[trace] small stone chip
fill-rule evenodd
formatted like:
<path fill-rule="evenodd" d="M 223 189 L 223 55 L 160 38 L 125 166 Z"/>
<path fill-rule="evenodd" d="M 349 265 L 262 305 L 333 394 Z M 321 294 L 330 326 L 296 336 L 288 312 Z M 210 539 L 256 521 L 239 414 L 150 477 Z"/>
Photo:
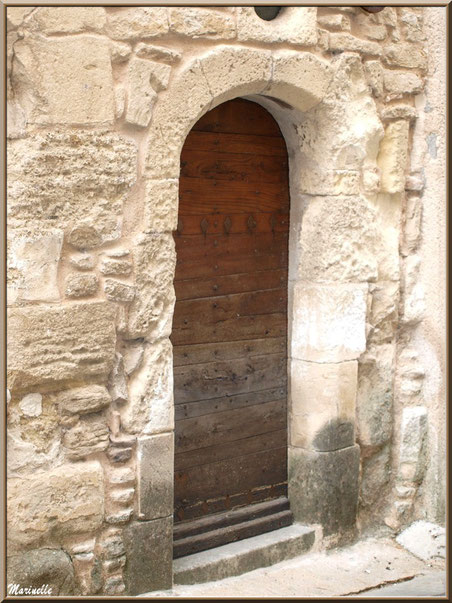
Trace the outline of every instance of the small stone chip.
<path fill-rule="evenodd" d="M 94 227 L 87 224 L 83 224 L 74 228 L 73 228 L 68 237 L 68 242 L 74 247 L 81 249 L 88 249 L 96 247 L 102 242 L 101 236 Z"/>

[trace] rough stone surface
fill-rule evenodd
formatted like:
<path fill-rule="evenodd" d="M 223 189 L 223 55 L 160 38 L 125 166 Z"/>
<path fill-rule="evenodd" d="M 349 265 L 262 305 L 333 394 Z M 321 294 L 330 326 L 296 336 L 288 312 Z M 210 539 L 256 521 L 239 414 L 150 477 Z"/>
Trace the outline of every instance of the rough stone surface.
<path fill-rule="evenodd" d="M 120 353 L 116 352 L 114 365 L 109 377 L 108 386 L 110 395 L 113 401 L 121 403 L 128 401 L 128 388 L 126 376 L 124 369 L 123 359 Z"/>
<path fill-rule="evenodd" d="M 139 368 L 131 376 L 129 380 L 129 403 L 123 408 L 121 419 L 126 430 L 130 433 L 139 434 L 150 434 L 172 430 L 174 426 L 173 393 L 172 348 L 170 341 L 165 338 L 154 344 L 146 345 L 142 362 Z"/>
<path fill-rule="evenodd" d="M 152 62 L 135 58 L 129 63 L 128 74 L 128 97 L 125 118 L 128 123 L 142 127 L 146 127 L 150 121 L 154 105 L 157 99 L 157 94 L 151 83 L 151 75 L 153 72 Z"/>
<path fill-rule="evenodd" d="M 421 238 L 422 208 L 422 203 L 420 198 L 416 196 L 411 196 L 407 199 L 405 211 L 405 219 L 401 249 L 402 254 L 406 256 L 417 251 Z"/>
<path fill-rule="evenodd" d="M 423 520 L 415 522 L 399 534 L 396 539 L 397 542 L 415 556 L 425 561 L 436 559 L 446 559 L 446 532 L 445 528 L 436 524 Z"/>
<path fill-rule="evenodd" d="M 134 343 L 130 341 L 123 352 L 124 367 L 127 375 L 130 375 L 140 366 L 143 359 L 144 347 L 142 342 L 139 341 Z"/>
<path fill-rule="evenodd" d="M 333 31 L 350 31 L 350 20 L 348 16 L 339 14 L 332 14 L 328 15 L 319 16 L 317 20 L 320 25 L 329 29 Z"/>
<path fill-rule="evenodd" d="M 42 588 L 45 584 L 47 587 L 47 596 L 70 596 L 75 594 L 75 589 L 74 570 L 71 559 L 67 553 L 60 549 L 42 548 L 44 549 L 31 550 L 21 554 L 9 557 L 7 561 L 7 584 L 17 584 L 21 587 Z"/>
<path fill-rule="evenodd" d="M 172 517 L 168 517 L 151 521 L 130 523 L 124 530 L 124 546 L 126 551 L 127 563 L 124 569 L 124 577 L 128 594 L 133 596 L 153 590 L 172 588 Z"/>
<path fill-rule="evenodd" d="M 415 73 L 407 71 L 395 70 L 384 70 L 383 81 L 384 79 L 384 89 L 391 95 L 399 96 L 406 94 L 418 94 L 423 89 L 423 80 Z"/>
<path fill-rule="evenodd" d="M 317 31 L 316 27 L 317 7 L 284 7 L 283 11 L 275 20 L 268 22 L 259 18 L 255 12 L 253 7 L 238 7 L 237 12 L 237 24 L 238 40 L 245 42 L 249 41 L 254 42 L 287 42 L 304 46 L 314 45 L 317 41 Z"/>
<path fill-rule="evenodd" d="M 24 415 L 31 417 L 36 417 L 42 414 L 42 395 L 38 393 L 27 394 L 19 403 L 19 407 Z"/>
<path fill-rule="evenodd" d="M 358 498 L 359 476 L 359 463 L 360 457 L 359 446 L 355 445 L 344 449 L 331 452 L 316 452 L 290 447 L 289 452 L 289 496 L 295 520 L 306 524 L 322 524 L 324 537 L 335 534 L 342 534 L 354 529 L 356 520 Z"/>
<path fill-rule="evenodd" d="M 53 389 L 62 387 L 77 381 L 106 378 L 113 364 L 114 350 L 116 337 L 114 325 L 114 310 L 105 302 L 68 305 L 61 308 L 48 306 L 10 309 L 8 313 L 8 381 L 10 389 L 25 390 L 39 384 Z"/>
<path fill-rule="evenodd" d="M 107 299 L 111 301 L 129 303 L 134 299 L 136 291 L 134 286 L 130 285 L 111 279 L 105 279 L 104 285 L 104 289 Z"/>
<path fill-rule="evenodd" d="M 112 42 L 111 47 L 111 59 L 113 64 L 119 64 L 123 63 L 129 59 L 132 52 L 131 45 L 124 42 Z"/>
<path fill-rule="evenodd" d="M 8 6 L 6 11 L 7 27 L 9 31 L 18 27 L 22 24 L 24 20 L 34 9 L 34 7 L 22 7 Z"/>
<path fill-rule="evenodd" d="M 93 255 L 89 254 L 78 254 L 70 257 L 70 264 L 79 270 L 90 270 L 94 268 L 95 264 L 95 259 Z"/>
<path fill-rule="evenodd" d="M 69 133 L 55 132 L 35 135 L 25 140 L 18 140 L 11 144 L 8 154 L 8 228 L 23 227 L 40 234 L 46 227 L 72 228 L 84 222 L 93 229 L 93 225 L 105 240 L 118 237 L 118 218 L 122 208 L 122 203 L 135 179 L 136 161 L 136 145 L 117 135 L 78 131 Z M 33 189 L 33 196 L 28 194 Z"/>
<path fill-rule="evenodd" d="M 418 69 L 425 71 L 427 67 L 427 56 L 423 48 L 417 45 L 408 43 L 399 43 L 386 46 L 383 59 L 387 65 L 395 67 L 401 67 L 411 69 Z"/>
<path fill-rule="evenodd" d="M 388 497 L 383 495 L 389 484 L 391 467 L 390 450 L 390 446 L 386 445 L 374 455 L 362 459 L 361 466 L 360 495 L 360 504 L 367 512 L 371 510 L 371 517 L 366 519 L 366 523 L 375 524 L 375 517 L 379 508 L 388 504 Z"/>
<path fill-rule="evenodd" d="M 58 34 L 72 34 L 87 31 L 101 32 L 106 23 L 106 16 L 104 7 L 40 7 L 34 13 L 30 23 L 31 29 L 47 35 Z"/>
<path fill-rule="evenodd" d="M 163 7 L 121 7 L 120 9 L 109 13 L 107 17 L 106 34 L 114 39 L 126 40 L 144 37 L 145 38 L 152 38 L 167 33 L 169 27 L 168 24 L 167 9 Z"/>
<path fill-rule="evenodd" d="M 69 244 L 78 249 L 89 249 L 97 247 L 101 244 L 102 238 L 96 227 L 88 224 L 81 224 L 74 227 L 69 233 L 67 239 Z"/>
<path fill-rule="evenodd" d="M 104 124 L 114 121 L 114 109 L 113 82 L 108 39 L 89 35 L 80 36 L 48 38 L 32 36 L 19 41 L 15 46 L 13 87 L 26 114 L 29 123 L 44 124 L 71 124 L 75 125 L 94 124 Z"/>
<path fill-rule="evenodd" d="M 381 143 L 378 158 L 378 164 L 381 174 L 381 188 L 382 192 L 392 193 L 403 192 L 405 187 L 408 146 L 409 122 L 403 119 L 388 123 L 386 128 L 384 137 Z"/>
<path fill-rule="evenodd" d="M 97 276 L 94 274 L 79 274 L 75 273 L 70 275 L 66 278 L 65 287 L 65 293 L 67 297 L 73 298 L 88 297 L 96 294 L 99 286 L 99 282 Z"/>
<path fill-rule="evenodd" d="M 366 347 L 366 337 L 365 330 L 367 295 L 367 285 L 351 284 L 332 285 L 322 284 L 316 284 L 300 281 L 295 284 L 293 298 L 293 313 L 291 345 L 291 356 L 301 360 L 319 362 L 337 362 L 357 359 Z"/>
<path fill-rule="evenodd" d="M 295 447 L 321 451 L 330 451 L 354 445 L 354 431 L 357 382 L 357 361 L 332 364 L 322 364 L 293 360 L 291 364 L 290 391 L 290 444 Z"/>
<path fill-rule="evenodd" d="M 64 433 L 62 441 L 63 445 L 66 449 L 68 458 L 75 460 L 82 459 L 94 453 L 106 450 L 109 444 L 109 432 L 104 416 L 93 415 L 85 417 L 79 421 L 76 425 Z"/>
<path fill-rule="evenodd" d="M 422 320 L 425 310 L 425 297 L 423 285 L 419 282 L 420 258 L 419 254 L 413 254 L 405 258 L 404 264 L 403 287 L 401 321 L 405 324 L 417 324 Z"/>
<path fill-rule="evenodd" d="M 358 52 L 363 55 L 380 56 L 382 53 L 381 47 L 378 43 L 358 38 L 348 33 L 331 33 L 329 37 L 329 47 L 330 51 L 347 51 Z"/>
<path fill-rule="evenodd" d="M 131 272 L 133 267 L 131 262 L 127 259 L 103 259 L 100 266 L 100 271 L 105 275 L 111 275 L 116 276 L 123 275 L 127 275 Z"/>
<path fill-rule="evenodd" d="M 108 406 L 111 402 L 111 398 L 105 386 L 99 385 L 90 385 L 67 390 L 58 395 L 59 410 L 62 415 L 80 415 L 97 412 Z"/>
<path fill-rule="evenodd" d="M 398 320 L 399 290 L 399 283 L 396 281 L 380 281 L 371 286 L 372 295 L 372 299 L 368 322 L 370 329 L 368 336 L 368 341 L 375 343 L 385 343 L 392 340 L 396 331 Z"/>
<path fill-rule="evenodd" d="M 418 117 L 418 113 L 415 107 L 410 105 L 400 104 L 398 105 L 391 105 L 382 109 L 380 114 L 383 121 L 393 120 L 398 119 L 404 119 L 412 121 Z"/>
<path fill-rule="evenodd" d="M 173 479 L 174 437 L 172 433 L 170 433 L 138 438 L 137 457 L 138 495 L 138 518 L 142 520 L 156 519 L 170 516 L 173 511 Z"/>
<path fill-rule="evenodd" d="M 85 533 L 99 528 L 103 518 L 103 491 L 102 470 L 97 461 L 77 465 L 71 464 L 63 465 L 50 471 L 21 479 L 10 479 L 8 485 L 8 538 L 13 546 L 19 545 L 28 546 L 54 540 L 58 543 L 62 537 L 81 532 Z"/>
<path fill-rule="evenodd" d="M 384 82 L 383 69 L 380 61 L 376 60 L 372 60 L 365 62 L 364 67 L 367 79 L 373 93 L 377 97 L 381 97 L 383 93 L 383 86 Z"/>
<path fill-rule="evenodd" d="M 420 481 L 425 470 L 425 446 L 427 434 L 427 409 L 424 407 L 412 407 L 403 409 L 401 432 L 401 439 L 399 461 L 399 470 L 398 474 L 401 479 L 416 482 Z"/>
<path fill-rule="evenodd" d="M 195 38 L 204 37 L 219 39 L 227 39 L 234 38 L 236 34 L 235 19 L 230 15 L 219 12 L 213 9 L 202 8 L 198 7 L 182 7 L 180 8 L 171 8 L 169 12 L 170 31 L 183 35 Z"/>
<path fill-rule="evenodd" d="M 170 232 L 176 230 L 177 225 L 179 194 L 179 183 L 175 178 L 168 180 L 147 180 L 145 187 L 145 196 L 144 201 L 145 205 L 144 220 L 144 228 L 146 232 L 157 233 Z"/>
<path fill-rule="evenodd" d="M 140 42 L 135 48 L 136 55 L 140 58 L 144 58 L 154 60 L 159 60 L 166 63 L 171 64 L 177 63 L 182 58 L 182 54 L 176 50 Z"/>

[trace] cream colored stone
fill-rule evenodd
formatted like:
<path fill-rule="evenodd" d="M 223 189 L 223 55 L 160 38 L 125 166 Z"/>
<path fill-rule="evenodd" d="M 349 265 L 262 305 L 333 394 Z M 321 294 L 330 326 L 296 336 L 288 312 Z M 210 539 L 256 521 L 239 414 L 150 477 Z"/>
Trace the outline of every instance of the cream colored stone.
<path fill-rule="evenodd" d="M 43 229 L 59 227 L 63 229 L 79 228 L 85 223 L 91 230 L 95 227 L 103 241 L 108 241 L 118 236 L 118 223 L 123 203 L 136 177 L 136 145 L 115 134 L 94 133 L 79 130 L 71 132 L 51 132 L 35 135 L 25 140 L 17 140 L 11 143 L 8 152 L 8 225 L 10 229 L 20 227 L 41 235 Z"/>
<path fill-rule="evenodd" d="M 95 264 L 95 257 L 90 254 L 81 253 L 74 255 L 70 258 L 70 264 L 79 270 L 90 270 L 94 268 Z"/>
<path fill-rule="evenodd" d="M 117 119 L 121 118 L 124 113 L 125 109 L 126 101 L 126 90 L 124 86 L 115 86 L 115 116 Z"/>
<path fill-rule="evenodd" d="M 237 28 L 239 41 L 248 42 L 287 42 L 303 46 L 308 46 L 315 45 L 317 41 L 317 30 L 316 26 L 317 16 L 317 7 L 283 7 L 281 13 L 273 20 L 269 22 L 259 18 L 255 12 L 253 7 L 237 7 Z"/>
<path fill-rule="evenodd" d="M 287 51 L 279 51 L 274 53 L 272 78 L 270 86 L 264 92 L 270 96 L 274 96 L 286 102 L 301 111 L 307 111 L 321 101 L 325 94 L 333 76 L 333 70 L 329 64 L 310 53 Z"/>
<path fill-rule="evenodd" d="M 132 52 L 132 48 L 129 43 L 121 42 L 111 42 L 111 58 L 113 63 L 117 63 L 119 64 L 124 62 L 129 59 Z"/>
<path fill-rule="evenodd" d="M 400 259 L 399 255 L 400 235 L 401 214 L 402 208 L 402 197 L 401 193 L 393 194 L 388 193 L 369 196 L 375 206 L 378 220 L 377 226 L 379 234 L 380 244 L 378 252 L 378 281 L 398 281 L 400 277 Z"/>
<path fill-rule="evenodd" d="M 403 192 L 405 187 L 408 147 L 409 123 L 405 120 L 396 120 L 388 124 L 386 128 L 384 137 L 380 145 L 380 149 L 377 160 L 381 175 L 381 188 L 382 192 L 392 193 Z"/>
<path fill-rule="evenodd" d="M 127 109 L 126 107 L 125 119 L 128 123 L 144 127 L 148 125 L 152 115 L 153 107 L 157 99 L 157 94 L 151 84 L 151 80 L 152 64 L 148 61 L 140 59 L 134 59 L 129 63 L 128 76 Z"/>
<path fill-rule="evenodd" d="M 133 266 L 131 261 L 127 259 L 115 259 L 106 258 L 101 261 L 100 270 L 104 275 L 128 275 L 132 272 Z"/>
<path fill-rule="evenodd" d="M 425 468 L 425 442 L 427 435 L 427 422 L 428 416 L 427 409 L 422 406 L 403 409 L 401 432 L 401 442 L 400 447 L 398 475 L 399 479 L 415 482 L 421 481 Z"/>
<path fill-rule="evenodd" d="M 138 57 L 164 62 L 171 65 L 180 61 L 182 54 L 176 50 L 170 48 L 162 47 L 140 42 L 135 48 L 135 52 Z"/>
<path fill-rule="evenodd" d="M 10 309 L 8 315 L 8 377 L 10 389 L 25 390 L 40 385 L 52 389 L 61 388 L 76 381 L 85 381 L 91 379 L 105 379 L 112 367 L 116 337 L 114 324 L 115 310 L 106 302 L 86 302 L 82 304 L 72 304 L 61 307 L 43 305 L 24 308 Z"/>
<path fill-rule="evenodd" d="M 418 117 L 418 113 L 415 107 L 410 105 L 402 104 L 392 105 L 383 108 L 380 114 L 383 121 L 386 121 L 398 119 L 404 119 L 412 121 Z"/>
<path fill-rule="evenodd" d="M 122 403 L 127 402 L 129 397 L 128 392 L 128 387 L 126 374 L 124 369 L 124 365 L 122 355 L 118 352 L 116 352 L 114 365 L 109 376 L 108 387 L 112 401 L 116 403 Z"/>
<path fill-rule="evenodd" d="M 200 61 L 210 91 L 214 99 L 215 106 L 227 100 L 250 93 L 258 93 L 263 91 L 269 83 L 271 75 L 271 55 L 270 51 L 222 46 L 204 55 Z"/>
<path fill-rule="evenodd" d="M 376 280 L 378 273 L 378 258 L 377 253 L 380 245 L 376 211 L 374 207 L 362 197 L 324 196 L 303 199 L 305 205 L 299 234 L 300 258 L 298 262 L 298 277 L 304 280 L 319 281 L 360 282 Z"/>
<path fill-rule="evenodd" d="M 104 289 L 107 300 L 118 302 L 129 303 L 134 299 L 136 292 L 135 287 L 112 279 L 105 279 L 104 284 Z"/>
<path fill-rule="evenodd" d="M 36 417 L 42 414 L 42 395 L 38 393 L 31 393 L 22 398 L 19 404 L 19 408 L 20 408 L 23 414 L 29 417 Z"/>
<path fill-rule="evenodd" d="M 405 258 L 404 268 L 402 306 L 401 321 L 405 324 L 415 324 L 421 321 L 424 315 L 425 309 L 425 296 L 423 284 L 419 281 L 420 259 L 419 255 L 411 255 Z"/>
<path fill-rule="evenodd" d="M 69 244 L 78 249 L 89 249 L 97 247 L 101 244 L 102 238 L 96 227 L 86 223 L 82 223 L 74 227 L 68 234 L 67 239 Z"/>
<path fill-rule="evenodd" d="M 385 25 L 381 23 L 378 14 L 367 14 L 362 11 L 360 11 L 355 14 L 354 20 L 355 32 L 360 36 L 364 36 L 373 40 L 383 41 L 387 36 L 387 29 Z"/>
<path fill-rule="evenodd" d="M 423 29 L 423 20 L 422 15 L 415 13 L 411 8 L 405 7 L 407 8 L 401 8 L 400 20 L 402 24 L 402 30 L 407 41 L 412 42 L 423 42 L 426 38 Z"/>
<path fill-rule="evenodd" d="M 398 322 L 399 289 L 399 285 L 398 281 L 381 281 L 372 286 L 372 299 L 369 320 L 369 324 L 371 328 L 369 335 L 369 340 L 376 343 L 381 343 L 391 341 L 395 334 Z"/>
<path fill-rule="evenodd" d="M 423 88 L 424 84 L 422 79 L 417 74 L 410 72 L 398 70 L 384 70 L 384 87 L 386 91 L 392 95 L 398 96 L 406 94 L 418 94 Z"/>
<path fill-rule="evenodd" d="M 109 444 L 109 431 L 104 417 L 96 415 L 89 415 L 80 420 L 76 425 L 65 432 L 62 439 L 62 443 L 66 451 L 67 457 L 72 460 L 80 460 L 92 454 L 106 450 Z"/>
<path fill-rule="evenodd" d="M 156 340 L 169 335 L 171 331 L 175 298 L 173 283 L 176 258 L 173 238 L 171 234 L 153 234 L 144 236 L 134 251 L 134 260 L 136 276 L 136 296 L 129 309 L 128 322 L 128 338 L 132 339 L 145 336 L 151 340 Z"/>
<path fill-rule="evenodd" d="M 357 359 L 366 347 L 366 336 L 365 332 L 368 284 L 338 284 L 334 285 L 316 284 L 301 281 L 294 284 L 293 303 L 293 313 L 290 352 L 292 358 L 315 362 L 338 362 Z"/>
<path fill-rule="evenodd" d="M 419 245 L 421 237 L 422 209 L 422 203 L 420 198 L 416 196 L 411 196 L 407 199 L 405 211 L 405 216 L 401 249 L 402 255 L 406 256 L 416 251 Z"/>
<path fill-rule="evenodd" d="M 103 38 L 89 35 L 79 35 L 53 38 L 27 37 L 17 42 L 15 46 L 13 87 L 20 103 L 25 111 L 28 123 L 45 124 L 89 125 L 111 123 L 114 118 L 114 104 L 113 85 L 109 41 Z"/>
<path fill-rule="evenodd" d="M 60 442 L 61 438 L 60 430 L 56 424 L 54 430 L 46 430 L 45 436 L 46 440 L 46 447 L 39 445 L 39 443 L 25 439 L 27 435 L 26 431 L 10 424 L 9 422 L 6 440 L 7 448 L 7 478 L 11 478 L 29 475 L 37 471 L 53 469 L 62 463 L 61 444 Z"/>
<path fill-rule="evenodd" d="M 6 13 L 7 25 L 8 31 L 15 29 L 21 25 L 26 17 L 36 8 L 34 7 L 28 7 L 6 6 Z"/>
<path fill-rule="evenodd" d="M 204 37 L 216 39 L 230 39 L 236 37 L 236 32 L 235 19 L 230 15 L 219 12 L 214 9 L 210 9 L 202 7 L 178 7 L 180 8 L 170 8 L 169 13 L 170 31 L 183 35 L 195 38 Z"/>
<path fill-rule="evenodd" d="M 317 20 L 319 25 L 333 31 L 350 31 L 350 19 L 347 15 L 339 14 L 330 14 L 328 15 L 319 16 Z"/>
<path fill-rule="evenodd" d="M 143 359 L 141 365 L 131 376 L 129 382 L 129 402 L 123 409 L 121 416 L 122 424 L 127 432 L 135 434 L 152 434 L 167 431 L 171 431 L 174 427 L 173 387 L 172 347 L 169 339 L 165 338 L 153 344 L 149 344 L 145 347 Z"/>
<path fill-rule="evenodd" d="M 144 348 L 143 343 L 139 342 L 127 342 L 127 347 L 123 350 L 124 367 L 127 375 L 131 375 L 141 364 L 143 357 L 144 352 Z"/>
<path fill-rule="evenodd" d="M 104 7 L 79 7 L 47 6 L 36 9 L 29 24 L 31 29 L 47 35 L 58 34 L 67 34 L 78 33 L 86 31 L 94 31 L 100 33 L 106 24 L 106 16 Z"/>
<path fill-rule="evenodd" d="M 145 187 L 145 195 L 144 228 L 145 232 L 162 233 L 176 230 L 178 217 L 179 185 L 178 180 L 172 179 L 170 180 L 147 180 Z"/>
<path fill-rule="evenodd" d="M 397 44 L 392 44 L 385 47 L 384 56 L 384 60 L 387 65 L 394 67 L 402 67 L 410 69 L 419 69 L 425 71 L 427 68 L 427 56 L 424 50 L 419 46 L 414 44 L 401 42 Z"/>
<path fill-rule="evenodd" d="M 120 7 L 107 15 L 107 24 L 105 30 L 108 36 L 114 39 L 126 40 L 137 38 L 150 38 L 159 36 L 168 32 L 169 27 L 168 22 L 167 9 L 164 7 Z"/>
<path fill-rule="evenodd" d="M 74 273 L 67 276 L 65 283 L 65 293 L 68 298 L 78 298 L 92 296 L 96 294 L 99 286 L 99 282 L 97 276 L 94 274 L 82 274 Z"/>
<path fill-rule="evenodd" d="M 329 37 L 329 51 L 348 51 L 357 52 L 365 56 L 379 56 L 383 53 L 381 47 L 378 43 L 358 38 L 348 33 L 331 33 Z"/>
<path fill-rule="evenodd" d="M 100 527 L 103 519 L 103 485 L 102 470 L 98 461 L 80 464 L 67 464 L 44 473 L 19 479 L 10 479 L 8 485 L 8 538 L 12 546 L 27 546 L 48 543 L 55 539 L 58 543 L 63 536 L 94 531 Z"/>
<path fill-rule="evenodd" d="M 382 96 L 383 92 L 383 69 L 380 61 L 376 60 L 372 60 L 364 62 L 364 67 L 366 75 L 367 80 L 371 88 L 373 93 L 377 98 Z"/>
<path fill-rule="evenodd" d="M 105 386 L 101 385 L 89 385 L 68 390 L 61 392 L 58 396 L 58 402 L 59 412 L 63 415 L 81 415 L 98 412 L 108 406 L 111 402 L 111 398 Z"/>
<path fill-rule="evenodd" d="M 357 373 L 358 369 L 356 361 L 327 364 L 294 360 L 291 364 L 290 389 L 290 445 L 313 450 L 329 451 L 354 445 L 355 408 L 357 385 Z"/>
<path fill-rule="evenodd" d="M 19 301 L 32 301 L 51 302 L 58 301 L 60 297 L 57 279 L 63 239 L 63 232 L 57 228 L 34 236 L 27 236 L 26 232 L 16 231 L 11 232 L 13 238 L 8 256 L 9 269 L 15 269 L 18 274 L 18 280 L 15 285 L 15 298 Z"/>

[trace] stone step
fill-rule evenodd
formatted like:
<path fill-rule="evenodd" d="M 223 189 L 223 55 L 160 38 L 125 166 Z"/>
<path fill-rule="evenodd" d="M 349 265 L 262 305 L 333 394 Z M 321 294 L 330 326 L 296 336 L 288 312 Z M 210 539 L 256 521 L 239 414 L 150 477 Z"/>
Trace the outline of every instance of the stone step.
<path fill-rule="evenodd" d="M 312 549 L 315 543 L 315 529 L 298 524 L 294 524 L 274 531 L 229 544 L 174 560 L 173 567 L 175 584 L 194 584 L 213 581 L 239 575 L 261 567 L 266 567 L 297 556 Z"/>

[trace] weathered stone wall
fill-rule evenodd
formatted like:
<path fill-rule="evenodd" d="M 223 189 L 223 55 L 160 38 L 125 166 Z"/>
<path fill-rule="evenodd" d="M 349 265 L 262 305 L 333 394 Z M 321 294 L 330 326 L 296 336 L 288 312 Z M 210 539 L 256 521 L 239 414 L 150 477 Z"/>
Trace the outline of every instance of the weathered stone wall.
<path fill-rule="evenodd" d="M 356 507 L 359 529 L 398 529 L 414 518 L 442 519 L 444 472 L 444 325 L 443 238 L 444 190 L 439 183 L 445 166 L 443 104 L 438 76 L 445 33 L 444 8 L 388 7 L 374 16 L 357 7 L 285 8 L 273 22 L 259 20 L 252 7 L 8 7 L 8 25 L 8 552 L 11 579 L 26 568 L 29 581 L 41 585 L 44 574 L 60 594 L 134 594 L 171 585 L 173 411 L 171 334 L 175 256 L 172 233 L 177 223 L 179 155 L 185 136 L 202 113 L 230 98 L 246 96 L 266 107 L 279 122 L 289 148 L 291 199 L 290 272 L 289 276 L 290 476 L 291 503 L 297 518 L 322 524 L 327 538 L 356 527 Z M 327 487 L 336 475 L 343 510 L 331 513 L 337 494 Z M 307 477 L 315 474 L 311 498 L 303 496 Z M 440 237 L 440 246 L 432 246 L 428 236 Z M 432 260 L 438 268 L 430 278 Z"/>

